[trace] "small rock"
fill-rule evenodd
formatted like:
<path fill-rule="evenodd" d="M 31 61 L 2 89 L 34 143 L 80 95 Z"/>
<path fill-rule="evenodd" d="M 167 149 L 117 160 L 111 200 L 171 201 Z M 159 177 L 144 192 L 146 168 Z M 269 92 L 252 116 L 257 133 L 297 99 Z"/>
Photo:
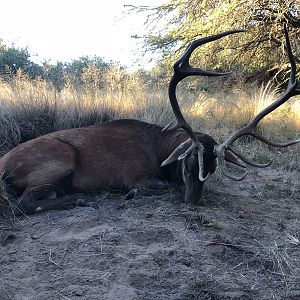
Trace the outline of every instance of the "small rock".
<path fill-rule="evenodd" d="M 135 197 L 137 193 L 137 189 L 131 189 L 127 194 L 125 197 L 125 200 L 129 200 L 135 198 Z"/>
<path fill-rule="evenodd" d="M 94 209 L 99 209 L 99 207 L 97 203 L 95 202 L 93 202 L 89 204 L 90 207 Z"/>
<path fill-rule="evenodd" d="M 83 296 L 83 294 L 84 294 L 82 289 L 77 289 L 74 293 L 75 296 Z"/>
<path fill-rule="evenodd" d="M 147 218 L 148 219 L 153 217 L 154 215 L 155 214 L 149 212 L 145 214 L 145 218 Z"/>
<path fill-rule="evenodd" d="M 80 198 L 80 200 L 79 198 L 76 202 L 76 206 L 82 207 L 86 207 L 86 203 L 85 200 Z"/>

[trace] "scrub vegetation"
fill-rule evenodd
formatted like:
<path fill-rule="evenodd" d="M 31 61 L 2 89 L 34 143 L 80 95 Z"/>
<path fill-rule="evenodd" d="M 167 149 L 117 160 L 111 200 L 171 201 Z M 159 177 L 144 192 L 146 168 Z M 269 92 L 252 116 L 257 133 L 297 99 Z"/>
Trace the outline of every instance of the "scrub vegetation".
<path fill-rule="evenodd" d="M 291 300 L 300 298 L 300 218 L 299 202 L 300 196 L 300 144 L 280 149 L 265 145 L 249 137 L 242 137 L 235 146 L 256 162 L 266 162 L 273 158 L 273 164 L 265 169 L 251 169 L 244 181 L 236 182 L 223 177 L 218 171 L 208 181 L 202 204 L 197 209 L 184 202 L 181 187 L 172 187 L 156 191 L 140 190 L 134 199 L 128 200 L 121 191 L 103 190 L 89 193 L 85 196 L 97 204 L 93 207 L 79 207 L 69 210 L 44 212 L 33 216 L 16 217 L 10 213 L 7 204 L 16 200 L 0 184 L 0 299 L 152 299 L 185 300 L 262 299 Z M 282 23 L 287 23 L 295 56 L 299 57 L 300 18 L 299 1 L 259 1 L 173 0 L 158 7 L 137 7 L 129 6 L 129 10 L 148 12 L 147 27 L 149 31 L 145 38 L 145 50 L 160 53 L 160 60 L 153 69 L 132 71 L 114 62 L 107 63 L 100 57 L 82 57 L 68 62 L 33 64 L 29 51 L 0 43 L 0 152 L 1 156 L 20 143 L 57 130 L 100 123 L 122 118 L 137 119 L 164 126 L 174 119 L 167 93 L 173 62 L 190 41 L 200 37 L 235 28 L 247 29 L 247 33 L 241 33 L 201 48 L 192 58 L 193 65 L 212 70 L 234 70 L 230 75 L 220 78 L 188 78 L 178 85 L 178 97 L 183 114 L 195 130 L 208 133 L 220 142 L 233 131 L 245 125 L 259 112 L 275 100 L 285 87 L 289 69 L 283 45 Z M 272 140 L 285 141 L 300 138 L 300 97 L 295 96 L 259 123 L 258 131 Z"/>

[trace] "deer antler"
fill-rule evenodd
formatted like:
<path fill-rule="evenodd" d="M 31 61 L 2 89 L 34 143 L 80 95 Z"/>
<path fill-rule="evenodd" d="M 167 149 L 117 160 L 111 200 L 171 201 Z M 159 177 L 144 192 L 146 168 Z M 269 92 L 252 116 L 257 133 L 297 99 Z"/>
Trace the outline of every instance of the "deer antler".
<path fill-rule="evenodd" d="M 229 150 L 245 163 L 257 167 L 266 167 L 270 165 L 272 161 L 266 164 L 258 164 L 251 162 L 239 153 L 236 152 L 231 146 L 234 142 L 242 136 L 249 135 L 261 141 L 266 144 L 277 147 L 286 147 L 300 142 L 300 139 L 283 143 L 272 141 L 262 136 L 256 132 L 256 126 L 263 118 L 283 104 L 287 101 L 292 97 L 296 95 L 300 94 L 300 90 L 298 87 L 297 89 L 298 81 L 296 78 L 296 64 L 295 59 L 292 52 L 289 38 L 288 33 L 286 26 L 284 26 L 284 30 L 286 42 L 286 49 L 287 53 L 291 66 L 291 71 L 289 80 L 287 88 L 285 92 L 274 102 L 259 113 L 249 124 L 233 133 L 224 141 L 219 145 L 215 146 L 214 152 L 217 157 L 220 168 L 224 175 L 232 179 L 237 180 L 242 180 L 247 174 L 247 170 L 242 176 L 236 176 L 229 173 L 226 168 L 224 159 L 225 157 L 225 151 Z"/>
<path fill-rule="evenodd" d="M 211 42 L 231 34 L 245 31 L 243 30 L 231 30 L 219 34 L 199 39 L 194 41 L 189 45 L 184 53 L 178 61 L 174 65 L 174 73 L 170 81 L 169 86 L 169 97 L 171 105 L 177 121 L 175 125 L 171 126 L 172 123 L 168 124 L 162 131 L 170 130 L 174 130 L 180 128 L 184 129 L 188 134 L 192 142 L 191 146 L 182 154 L 178 158 L 178 160 L 182 160 L 192 152 L 196 148 L 198 153 L 199 173 L 199 181 L 205 181 L 208 175 L 204 179 L 203 174 L 203 146 L 198 140 L 196 135 L 190 126 L 184 118 L 182 114 L 177 100 L 176 93 L 176 88 L 179 82 L 185 78 L 189 76 L 201 75 L 202 76 L 221 76 L 226 75 L 231 73 L 227 72 L 222 73 L 216 72 L 206 71 L 199 68 L 191 67 L 189 61 L 191 55 L 196 48 L 207 43 Z M 168 160 L 163 163 L 163 165 L 169 164 Z"/>

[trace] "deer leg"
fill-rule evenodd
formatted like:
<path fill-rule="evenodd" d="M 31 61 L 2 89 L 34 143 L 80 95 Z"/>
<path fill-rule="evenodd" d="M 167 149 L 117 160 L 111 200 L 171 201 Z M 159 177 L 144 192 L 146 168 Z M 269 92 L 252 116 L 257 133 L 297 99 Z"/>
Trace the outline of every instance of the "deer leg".
<path fill-rule="evenodd" d="M 53 199 L 40 200 L 35 202 L 33 208 L 34 212 L 38 212 L 55 209 L 56 210 L 65 209 L 69 209 L 73 208 L 77 206 L 86 207 L 84 206 L 89 206 L 88 203 L 93 201 L 94 200 L 90 197 L 82 193 L 77 193 L 75 194 L 67 195 Z"/>
<path fill-rule="evenodd" d="M 151 177 L 147 178 L 143 178 L 143 179 L 136 182 L 135 187 L 137 187 L 138 188 L 133 188 L 129 190 L 125 197 L 125 200 L 133 199 L 136 195 L 138 191 L 143 193 L 141 194 L 146 195 L 151 195 L 156 194 L 157 190 L 163 189 L 167 187 L 168 187 L 168 183 L 156 177 Z"/>
<path fill-rule="evenodd" d="M 34 209 L 34 204 L 37 200 L 35 199 L 38 199 L 50 192 L 48 188 L 48 192 L 44 186 L 39 186 L 37 187 L 27 187 L 19 198 L 17 203 L 15 207 L 15 214 L 18 215 L 27 214 L 31 214 L 35 212 Z"/>
<path fill-rule="evenodd" d="M 19 199 L 19 202 L 15 208 L 15 215 L 28 214 L 33 214 L 37 212 L 54 209 L 60 210 L 61 209 L 68 209 L 73 208 L 77 206 L 88 206 L 88 203 L 94 200 L 82 193 L 78 193 L 54 198 L 56 196 L 56 192 L 52 190 L 45 191 L 45 189 L 39 188 L 36 188 L 25 191 Z M 41 197 L 43 199 L 36 200 Z"/>
<path fill-rule="evenodd" d="M 37 186 L 27 186 L 20 197 L 14 212 L 18 215 L 22 214 L 32 214 L 38 211 L 38 209 L 42 204 L 49 209 L 54 208 L 57 203 L 61 203 L 55 199 L 65 198 L 63 197 L 57 198 L 57 195 L 67 192 L 68 188 L 70 188 L 69 176 L 68 175 L 69 171 L 64 173 L 60 174 L 60 181 L 57 174 L 55 174 L 55 178 L 47 178 L 47 182 L 54 182 L 51 184 L 41 183 Z M 66 202 L 70 202 L 69 198 L 64 200 L 66 201 L 62 201 L 62 205 L 66 204 Z"/>

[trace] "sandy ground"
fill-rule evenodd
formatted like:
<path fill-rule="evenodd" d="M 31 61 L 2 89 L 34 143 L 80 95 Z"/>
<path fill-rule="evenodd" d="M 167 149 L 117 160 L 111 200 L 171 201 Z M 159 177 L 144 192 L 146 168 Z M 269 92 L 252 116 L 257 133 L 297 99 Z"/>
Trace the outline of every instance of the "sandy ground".
<path fill-rule="evenodd" d="M 300 299 L 300 170 L 289 173 L 269 169 L 252 172 L 243 182 L 233 182 L 229 180 L 215 178 L 208 184 L 203 205 L 193 211 L 188 204 L 183 203 L 183 194 L 178 190 L 171 188 L 154 195 L 140 192 L 134 200 L 124 200 L 124 195 L 113 193 L 102 193 L 95 196 L 100 209 L 81 207 L 68 210 L 44 212 L 33 216 L 19 218 L 12 224 L 7 220 L 0 220 L 0 299 L 108 299 L 112 300 L 155 299 L 181 300 L 236 299 Z"/>

